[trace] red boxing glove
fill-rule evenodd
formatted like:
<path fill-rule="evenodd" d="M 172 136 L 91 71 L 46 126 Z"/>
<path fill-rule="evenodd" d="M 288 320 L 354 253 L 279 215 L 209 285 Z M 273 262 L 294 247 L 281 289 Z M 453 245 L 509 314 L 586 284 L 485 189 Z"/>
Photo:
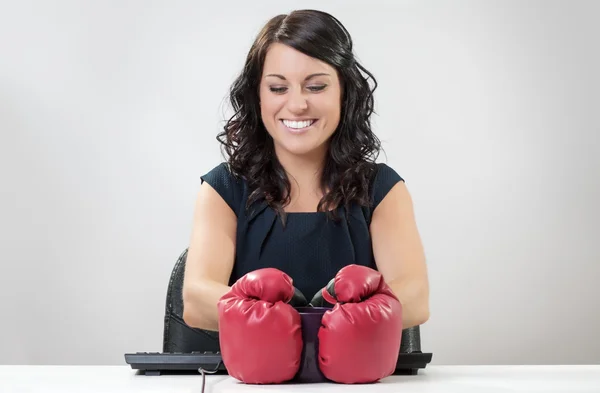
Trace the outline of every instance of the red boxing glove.
<path fill-rule="evenodd" d="M 335 306 L 324 314 L 319 334 L 319 366 L 324 376 L 332 381 L 340 383 L 368 383 L 377 381 L 394 373 L 399 354 L 402 334 L 402 306 L 398 299 L 386 283 L 380 273 L 368 267 L 356 265 L 350 265 L 341 269 L 330 283 L 315 298 L 321 297 Z"/>
<path fill-rule="evenodd" d="M 288 303 L 293 299 L 295 290 L 290 277 L 278 269 L 264 268 L 249 273 L 240 278 L 218 302 L 220 348 L 223 361 L 229 375 L 245 383 L 258 384 L 281 383 L 292 379 L 299 369 L 303 345 L 300 314 Z"/>

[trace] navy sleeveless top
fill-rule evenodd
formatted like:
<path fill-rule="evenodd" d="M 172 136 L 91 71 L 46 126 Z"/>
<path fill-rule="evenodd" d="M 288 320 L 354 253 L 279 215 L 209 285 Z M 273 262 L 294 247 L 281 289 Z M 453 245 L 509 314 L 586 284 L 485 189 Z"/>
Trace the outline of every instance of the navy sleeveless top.
<path fill-rule="evenodd" d="M 246 203 L 249 193 L 245 181 L 237 178 L 230 172 L 226 163 L 221 163 L 200 178 L 202 182 L 206 181 L 216 190 L 237 216 L 237 227 L 235 260 L 229 285 L 247 273 L 265 267 L 274 267 L 288 274 L 293 280 L 294 286 L 302 292 L 308 300 L 331 280 L 342 267 L 351 264 L 363 265 L 376 269 L 369 230 L 370 219 L 373 211 L 393 186 L 400 181 L 405 181 L 394 170 L 385 164 L 377 164 L 377 170 L 372 180 L 370 189 L 371 207 L 352 205 L 347 218 L 345 206 L 338 207 L 338 222 L 329 219 L 326 212 L 287 212 L 285 228 L 274 210 L 264 202 L 258 202 L 246 211 Z"/>

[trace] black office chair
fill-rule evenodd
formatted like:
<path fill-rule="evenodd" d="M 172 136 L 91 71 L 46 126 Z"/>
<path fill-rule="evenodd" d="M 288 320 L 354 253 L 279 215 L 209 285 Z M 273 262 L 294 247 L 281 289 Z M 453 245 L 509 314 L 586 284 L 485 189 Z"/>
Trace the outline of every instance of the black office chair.
<path fill-rule="evenodd" d="M 164 319 L 163 352 L 178 352 L 185 353 L 210 351 L 211 352 L 216 352 L 220 349 L 218 332 L 208 331 L 189 327 L 183 320 L 183 307 L 182 290 L 186 259 L 188 250 L 186 249 L 178 258 L 173 269 L 168 286 L 166 300 L 166 306 Z M 400 353 L 421 353 L 420 329 L 418 325 L 407 329 L 403 329 L 402 336 Z"/>

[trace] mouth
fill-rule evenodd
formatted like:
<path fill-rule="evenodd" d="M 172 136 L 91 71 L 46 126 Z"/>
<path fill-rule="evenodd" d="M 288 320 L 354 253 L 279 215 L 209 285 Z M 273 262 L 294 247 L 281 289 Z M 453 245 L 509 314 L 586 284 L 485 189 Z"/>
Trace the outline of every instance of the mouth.
<path fill-rule="evenodd" d="M 289 120 L 285 119 L 280 119 L 281 124 L 289 131 L 296 134 L 305 132 L 314 126 L 314 124 L 319 120 L 313 119 L 298 121 Z"/>

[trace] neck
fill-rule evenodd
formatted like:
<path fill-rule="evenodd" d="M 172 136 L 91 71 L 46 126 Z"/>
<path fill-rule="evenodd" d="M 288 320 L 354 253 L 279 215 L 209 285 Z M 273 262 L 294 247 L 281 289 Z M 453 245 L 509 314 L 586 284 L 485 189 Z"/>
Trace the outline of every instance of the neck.
<path fill-rule="evenodd" d="M 295 155 L 282 152 L 277 152 L 277 158 L 287 174 L 291 184 L 292 190 L 292 197 L 298 194 L 300 189 L 304 195 L 305 191 L 318 193 L 320 192 L 321 178 L 325 161 L 326 150 L 321 152 L 315 152 L 305 155 Z"/>

